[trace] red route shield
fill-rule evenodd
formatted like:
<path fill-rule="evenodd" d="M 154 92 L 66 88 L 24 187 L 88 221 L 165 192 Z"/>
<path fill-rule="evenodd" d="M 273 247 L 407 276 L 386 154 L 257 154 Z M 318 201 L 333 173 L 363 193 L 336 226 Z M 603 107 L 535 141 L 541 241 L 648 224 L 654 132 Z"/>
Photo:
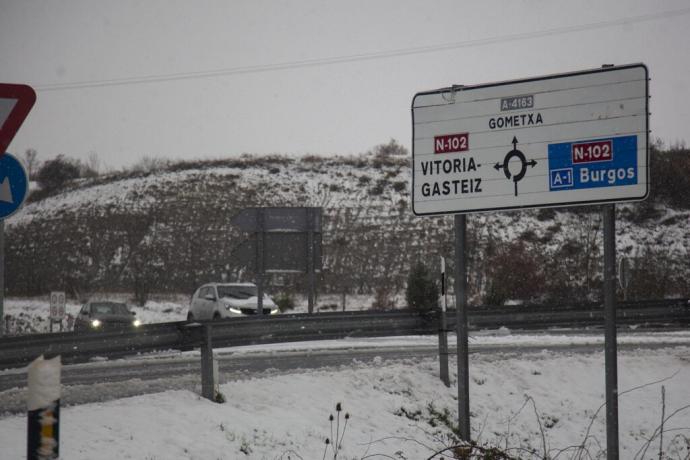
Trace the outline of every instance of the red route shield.
<path fill-rule="evenodd" d="M 36 95 L 34 91 L 30 86 L 21 84 L 10 84 L 0 83 L 0 99 L 12 99 L 16 101 L 11 109 L 5 119 L 0 118 L 0 156 L 4 155 L 4 153 L 33 106 L 36 100 Z"/>

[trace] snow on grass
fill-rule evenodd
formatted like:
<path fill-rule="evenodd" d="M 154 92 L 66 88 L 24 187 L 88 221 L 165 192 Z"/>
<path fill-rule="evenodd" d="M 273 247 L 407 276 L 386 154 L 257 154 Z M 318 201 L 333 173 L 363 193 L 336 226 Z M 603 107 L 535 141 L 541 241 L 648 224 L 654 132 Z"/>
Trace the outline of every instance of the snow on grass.
<path fill-rule="evenodd" d="M 497 330 L 474 331 L 470 333 L 469 346 L 471 351 L 480 350 L 487 347 L 497 349 L 502 347 L 509 351 L 517 347 L 544 348 L 543 349 L 574 346 L 604 346 L 603 331 L 587 334 L 576 330 L 545 333 L 532 333 L 528 332 L 516 333 L 502 328 Z M 438 336 L 397 336 L 395 337 L 361 338 L 347 338 L 340 340 L 295 342 L 241 346 L 216 350 L 236 354 L 267 352 L 288 352 L 292 351 L 373 348 L 429 347 L 434 349 L 438 348 Z M 619 346 L 627 345 L 631 346 L 662 345 L 667 346 L 678 345 L 690 347 L 690 331 L 666 331 L 662 332 L 621 331 L 617 332 L 617 342 Z M 450 333 L 447 339 L 452 352 L 454 352 L 457 341 L 455 334 Z M 142 355 L 140 359 L 158 356 L 154 355 Z"/>
<path fill-rule="evenodd" d="M 342 434 L 345 412 L 350 414 L 339 458 L 426 458 L 443 446 L 444 435 L 448 433 L 443 414 L 448 412 L 454 422 L 457 412 L 455 369 L 451 366 L 452 387 L 447 389 L 439 380 L 436 360 L 410 360 L 395 362 L 376 360 L 373 365 L 356 364 L 323 370 L 277 375 L 270 374 L 221 385 L 220 389 L 229 402 L 219 405 L 200 398 L 194 389 L 173 391 L 65 408 L 61 411 L 61 453 L 64 458 L 77 459 L 239 459 L 313 459 L 322 458 L 327 437 L 333 439 L 328 415 L 337 417 L 336 404 L 341 402 L 340 425 Z M 510 450 L 518 448 L 543 450 L 541 430 L 551 456 L 564 447 L 582 444 L 590 421 L 594 418 L 586 446 L 593 458 L 600 458 L 605 443 L 604 394 L 603 353 L 583 354 L 543 352 L 519 356 L 500 354 L 473 355 L 470 360 L 472 429 L 473 439 L 503 447 L 517 457 L 532 458 L 526 451 Z M 686 383 L 690 380 L 689 347 L 627 351 L 619 355 L 620 421 L 621 458 L 631 459 L 653 434 L 661 417 L 661 384 L 666 387 L 666 412 L 667 416 L 690 402 Z M 8 416 L 0 420 L 0 458 L 21 458 L 25 452 L 25 416 Z M 666 424 L 667 433 L 664 450 L 673 457 L 687 458 L 688 452 L 676 435 L 689 436 L 690 410 L 680 410 Z M 624 390 L 650 384 L 626 394 Z M 658 452 L 658 438 L 651 447 Z M 670 378 L 662 383 L 652 383 L 666 377 Z M 561 458 L 571 458 L 571 450 Z"/>

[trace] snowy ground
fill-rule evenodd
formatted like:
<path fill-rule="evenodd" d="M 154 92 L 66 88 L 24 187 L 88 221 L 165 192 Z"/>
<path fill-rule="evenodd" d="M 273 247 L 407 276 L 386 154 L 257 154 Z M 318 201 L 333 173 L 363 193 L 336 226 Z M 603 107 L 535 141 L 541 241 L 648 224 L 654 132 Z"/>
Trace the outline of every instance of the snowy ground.
<path fill-rule="evenodd" d="M 372 364 L 360 363 L 315 371 L 296 371 L 289 374 L 266 372 L 261 375 L 221 385 L 220 390 L 229 401 L 219 405 L 200 398 L 197 383 L 186 389 L 63 408 L 61 415 L 61 457 L 73 459 L 239 459 L 323 459 L 326 438 L 334 439 L 328 419 L 330 413 L 337 417 L 336 404 L 341 402 L 340 431 L 342 435 L 345 413 L 350 414 L 339 459 L 378 458 L 421 459 L 444 447 L 449 430 L 444 421 L 446 410 L 453 421 L 457 413 L 455 370 L 451 359 L 452 388 L 446 388 L 439 380 L 437 360 L 376 361 Z M 474 354 L 470 358 L 472 430 L 474 440 L 506 448 L 516 457 L 533 458 L 524 448 L 555 455 L 560 449 L 583 444 L 594 459 L 600 457 L 605 445 L 604 392 L 603 353 L 579 353 L 543 351 L 519 355 L 510 353 Z M 661 421 L 661 386 L 666 388 L 664 450 L 672 458 L 687 458 L 690 429 L 690 389 L 690 350 L 687 333 L 665 333 L 665 340 L 676 337 L 678 346 L 661 349 L 624 350 L 619 353 L 620 423 L 621 459 L 658 458 L 659 440 L 654 434 Z M 25 450 L 26 417 L 14 415 L 0 419 L 0 458 L 22 458 Z M 476 342 L 511 344 L 553 341 L 543 336 L 527 336 L 523 339 L 507 334 L 477 336 Z M 265 346 L 234 351 L 249 353 L 268 351 Z M 574 458 L 575 448 L 566 451 L 558 458 Z M 645 457 L 639 454 L 649 439 L 653 439 Z M 389 339 L 386 343 L 407 342 L 408 338 Z M 555 343 L 571 339 L 555 338 Z"/>

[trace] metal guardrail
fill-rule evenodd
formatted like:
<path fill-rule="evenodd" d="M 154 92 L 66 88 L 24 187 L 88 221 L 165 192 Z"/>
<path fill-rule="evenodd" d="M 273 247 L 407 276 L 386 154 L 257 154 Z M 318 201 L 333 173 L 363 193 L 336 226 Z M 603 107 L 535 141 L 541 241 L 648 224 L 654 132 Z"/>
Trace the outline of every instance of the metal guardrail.
<path fill-rule="evenodd" d="M 485 307 L 469 312 L 469 327 L 477 329 L 504 326 L 516 329 L 530 329 L 568 327 L 583 327 L 604 326 L 604 308 L 600 305 L 592 304 L 584 306 L 570 306 L 554 308 L 546 306 Z M 622 302 L 617 305 L 616 320 L 618 325 L 664 326 L 668 325 L 685 326 L 690 325 L 690 299 L 681 298 L 650 301 Z M 454 314 L 449 313 L 449 324 L 455 326 Z"/>
<path fill-rule="evenodd" d="M 210 324 L 213 347 L 222 347 L 272 343 L 337 339 L 348 337 L 375 337 L 409 335 L 435 335 L 439 328 L 438 311 L 422 315 L 415 312 L 398 310 L 381 312 L 334 312 L 311 315 L 303 314 L 281 315 L 261 318 L 255 317 L 238 318 L 209 322 L 173 322 L 144 325 L 135 330 L 108 331 L 83 333 L 67 332 L 0 338 L 0 369 L 24 366 L 41 354 L 48 356 L 62 355 L 63 362 L 83 361 L 96 356 L 110 357 L 136 353 L 174 349 L 182 350 L 200 347 L 205 341 L 205 326 Z M 506 327 L 516 329 L 532 329 L 562 327 L 582 327 L 603 325 L 603 307 L 550 308 L 517 306 L 513 307 L 487 307 L 471 308 L 469 312 L 470 328 L 475 329 Z M 651 302 L 621 304 L 617 312 L 618 324 L 661 325 L 690 326 L 690 305 L 687 298 Z M 447 311 L 448 330 L 455 329 L 455 311 Z"/>
<path fill-rule="evenodd" d="M 113 356 L 158 350 L 178 349 L 183 350 L 201 346 L 205 339 L 203 330 L 205 325 L 211 325 L 213 346 L 221 347 L 284 342 L 335 339 L 349 337 L 372 337 L 398 335 L 417 335 L 434 333 L 437 328 L 434 314 L 422 316 L 408 311 L 383 312 L 345 312 L 333 313 L 282 315 L 261 318 L 257 317 L 236 318 L 209 322 L 173 322 L 144 325 L 137 329 L 119 330 L 96 332 L 65 332 L 0 338 L 0 368 L 19 367 L 27 364 L 41 354 L 48 356 L 61 355 L 63 362 L 78 361 L 99 356 Z"/>

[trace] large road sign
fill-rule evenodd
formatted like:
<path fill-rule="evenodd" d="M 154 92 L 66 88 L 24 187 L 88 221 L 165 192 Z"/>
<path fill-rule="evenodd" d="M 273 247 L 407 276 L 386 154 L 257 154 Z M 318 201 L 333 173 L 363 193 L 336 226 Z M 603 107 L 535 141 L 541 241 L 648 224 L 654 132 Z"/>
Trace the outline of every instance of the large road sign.
<path fill-rule="evenodd" d="M 35 103 L 36 95 L 33 89 L 27 85 L 15 84 L 8 84 L 0 83 L 0 156 L 2 156 Z"/>
<path fill-rule="evenodd" d="M 321 255 L 322 209 L 317 207 L 268 207 L 264 208 L 245 208 L 230 220 L 232 224 L 247 232 L 258 232 L 262 234 L 262 251 L 263 257 L 262 264 L 257 251 L 257 238 L 249 239 L 235 249 L 233 257 L 243 265 L 248 266 L 255 270 L 262 265 L 264 272 L 285 273 L 296 272 L 309 273 L 310 267 L 309 233 L 311 232 L 312 247 L 311 258 L 313 265 L 313 271 L 321 271 Z"/>
<path fill-rule="evenodd" d="M 306 233 L 300 233 L 266 232 L 264 239 L 264 258 L 263 265 L 265 273 L 308 273 L 309 265 L 308 237 Z M 254 238 L 246 240 L 232 251 L 232 259 L 240 265 L 246 266 L 252 270 L 257 270 L 257 257 L 256 242 Z M 322 268 L 322 239 L 320 234 L 315 234 L 313 240 L 313 263 L 315 272 L 320 272 Z"/>
<path fill-rule="evenodd" d="M 648 155 L 648 72 L 643 63 L 474 86 L 457 86 L 416 94 L 412 104 L 413 132 L 413 212 L 418 215 L 476 212 L 525 208 L 619 202 L 646 199 L 649 190 Z"/>
<path fill-rule="evenodd" d="M 266 207 L 264 208 L 246 208 L 231 219 L 231 224 L 237 226 L 243 231 L 252 232 L 260 231 L 260 225 L 258 219 L 260 209 L 263 214 L 263 231 L 268 232 L 305 232 L 309 231 L 308 207 Z M 310 208 L 314 210 L 311 225 L 311 230 L 315 232 L 321 232 L 321 208 Z"/>
<path fill-rule="evenodd" d="M 28 178 L 26 172 L 22 163 L 9 153 L 6 153 L 0 157 L 0 219 L 6 218 L 13 214 L 20 208 L 27 196 L 28 192 Z"/>

